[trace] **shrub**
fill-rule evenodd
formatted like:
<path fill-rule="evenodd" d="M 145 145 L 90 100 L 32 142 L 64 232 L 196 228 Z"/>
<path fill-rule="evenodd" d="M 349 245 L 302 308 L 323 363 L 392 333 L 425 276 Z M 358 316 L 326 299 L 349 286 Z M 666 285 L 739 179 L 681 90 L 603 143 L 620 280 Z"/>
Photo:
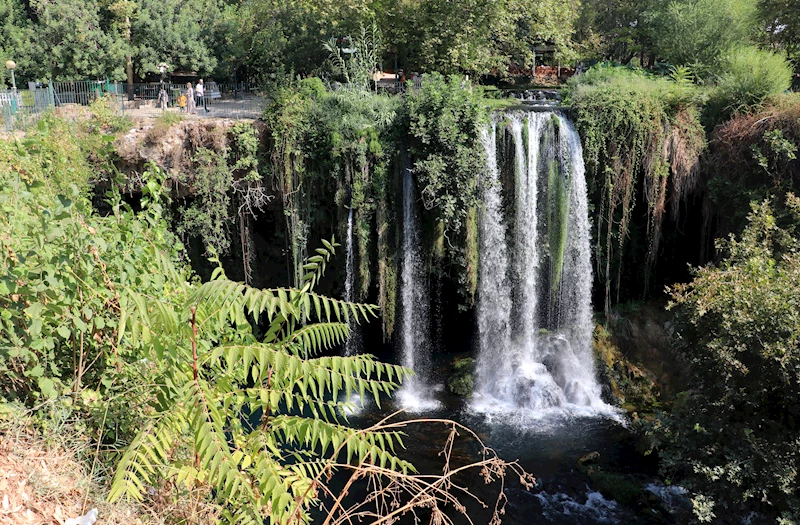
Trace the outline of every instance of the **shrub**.
<path fill-rule="evenodd" d="M 673 0 L 668 2 L 657 2 L 648 14 L 655 51 L 660 58 L 675 65 L 691 67 L 695 75 L 701 79 L 712 79 L 715 71 L 727 50 L 741 42 L 746 42 L 751 35 L 757 20 L 756 11 L 756 2 L 749 0 Z"/>
<path fill-rule="evenodd" d="M 768 203 L 752 204 L 749 224 L 739 239 L 733 237 L 718 244 L 729 255 L 716 267 L 696 268 L 694 280 L 689 285 L 676 285 L 672 290 L 672 306 L 680 306 L 681 332 L 688 344 L 684 348 L 686 357 L 692 361 L 692 384 L 684 402 L 656 426 L 656 434 L 661 440 L 662 467 L 669 478 L 694 492 L 696 511 L 702 521 L 710 521 L 712 511 L 721 523 L 733 523 L 752 511 L 764 523 L 795 523 L 799 517 L 798 470 L 800 466 L 800 450 L 797 445 L 800 418 L 797 409 L 800 398 L 800 241 L 797 228 L 800 223 L 800 200 L 789 195 L 786 202 L 793 214 L 794 225 L 779 228 Z"/>
<path fill-rule="evenodd" d="M 797 158 L 800 141 L 800 94 L 786 94 L 769 98 L 759 109 L 744 113 L 739 113 L 715 128 L 710 138 L 711 163 L 708 171 L 707 194 L 713 204 L 714 218 L 718 235 L 741 231 L 745 225 L 750 202 L 769 199 L 779 220 L 785 215 L 784 203 L 786 192 L 800 192 L 800 162 Z"/>
<path fill-rule="evenodd" d="M 725 107 L 741 108 L 761 104 L 768 96 L 778 94 L 790 88 L 793 74 L 792 68 L 785 57 L 769 51 L 759 49 L 753 46 L 742 46 L 734 49 L 727 55 L 723 63 L 724 69 L 719 81 L 717 96 Z"/>
<path fill-rule="evenodd" d="M 114 95 L 108 94 L 91 102 L 90 106 L 90 110 L 92 117 L 89 123 L 89 131 L 95 131 L 114 133 L 130 129 L 132 126 L 132 121 L 130 117 L 125 115 L 121 115 L 120 106 L 117 99 Z"/>
<path fill-rule="evenodd" d="M 676 82 L 627 67 L 601 65 L 570 81 L 568 85 L 568 99 L 574 109 L 576 126 L 582 136 L 589 187 L 595 201 L 600 203 L 596 233 L 600 276 L 605 282 L 605 310 L 609 311 L 611 304 L 612 281 L 616 281 L 616 295 L 619 302 L 623 254 L 635 253 L 637 266 L 642 268 L 645 294 L 649 285 L 649 277 L 658 258 L 663 218 L 668 204 L 676 219 L 679 213 L 681 201 L 691 192 L 697 181 L 698 159 L 705 146 L 704 132 L 698 120 L 697 107 L 703 95 L 700 89 L 684 81 Z M 641 254 L 641 247 L 625 247 L 632 228 L 633 210 L 639 199 L 636 192 L 641 192 L 648 207 L 645 254 Z"/>
<path fill-rule="evenodd" d="M 446 234 L 460 230 L 465 224 L 468 209 L 477 201 L 477 175 L 483 171 L 485 166 L 485 155 L 479 141 L 479 128 L 488 121 L 480 90 L 473 91 L 470 86 L 464 86 L 460 76 L 445 77 L 437 74 L 427 75 L 421 89 L 409 93 L 406 100 L 409 150 L 415 158 L 414 171 L 417 176 L 423 202 L 427 209 L 434 210 L 437 217 L 444 225 Z"/>

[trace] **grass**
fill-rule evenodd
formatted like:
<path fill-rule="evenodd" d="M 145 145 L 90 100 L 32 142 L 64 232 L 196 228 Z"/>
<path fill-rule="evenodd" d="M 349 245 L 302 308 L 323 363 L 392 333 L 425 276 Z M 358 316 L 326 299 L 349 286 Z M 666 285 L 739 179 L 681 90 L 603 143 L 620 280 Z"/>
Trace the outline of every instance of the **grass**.
<path fill-rule="evenodd" d="M 95 507 L 98 511 L 98 522 L 107 525 L 169 525 L 181 523 L 204 525 L 216 522 L 217 513 L 215 508 L 204 502 L 209 500 L 206 496 L 179 495 L 176 499 L 168 490 L 152 488 L 150 498 L 141 505 L 123 500 L 113 504 L 106 502 L 107 488 L 110 474 L 97 457 L 104 453 L 85 433 L 74 413 L 64 406 L 55 402 L 38 413 L 49 412 L 48 416 L 34 415 L 29 411 L 16 405 L 0 403 L 0 494 L 4 495 L 0 503 L 1 523 L 64 523 L 67 519 L 82 516 Z"/>
<path fill-rule="evenodd" d="M 186 117 L 184 113 L 169 112 L 165 112 L 155 119 L 153 126 L 147 133 L 147 140 L 150 142 L 157 142 L 165 136 L 174 125 L 184 121 Z"/>

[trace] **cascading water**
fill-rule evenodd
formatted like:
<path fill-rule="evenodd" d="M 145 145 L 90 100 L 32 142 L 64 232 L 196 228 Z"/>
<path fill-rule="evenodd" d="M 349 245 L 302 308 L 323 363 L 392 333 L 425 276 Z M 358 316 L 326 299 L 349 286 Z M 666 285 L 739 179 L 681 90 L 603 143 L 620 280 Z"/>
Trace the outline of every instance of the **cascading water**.
<path fill-rule="evenodd" d="M 484 204 L 480 218 L 480 228 L 478 294 L 479 299 L 478 320 L 479 348 L 478 377 L 481 382 L 479 391 L 488 390 L 490 378 L 502 377 L 511 372 L 513 368 L 507 357 L 510 346 L 510 314 L 512 306 L 511 291 L 507 274 L 509 265 L 506 244 L 506 229 L 503 223 L 502 212 L 502 201 L 496 151 L 496 125 L 493 123 L 491 130 L 482 130 L 481 141 L 486 152 L 487 162 L 487 174 L 483 189 Z"/>
<path fill-rule="evenodd" d="M 352 302 L 355 300 L 354 293 L 354 282 L 355 278 L 354 265 L 355 258 L 353 246 L 353 210 L 351 206 L 348 214 L 346 252 L 346 268 L 345 291 L 345 301 Z M 349 323 L 350 332 L 350 336 L 345 344 L 344 353 L 345 356 L 351 356 L 360 353 L 360 338 L 361 334 L 357 323 Z"/>
<path fill-rule="evenodd" d="M 431 389 L 429 384 L 430 374 L 430 342 L 429 331 L 430 321 L 428 289 L 425 278 L 424 260 L 421 252 L 420 231 L 416 207 L 413 173 L 408 165 L 404 169 L 403 188 L 403 236 L 401 268 L 401 365 L 413 370 L 417 376 L 405 379 L 399 394 L 399 399 L 403 406 L 409 410 L 425 410 L 436 407 L 437 403 L 430 399 Z"/>
<path fill-rule="evenodd" d="M 476 394 L 473 407 L 482 412 L 523 412 L 533 415 L 587 410 L 592 412 L 612 410 L 600 398 L 601 389 L 595 378 L 591 342 L 592 328 L 591 290 L 592 280 L 587 193 L 581 147 L 577 132 L 569 121 L 555 113 L 513 113 L 507 122 L 514 148 L 514 179 L 513 214 L 504 209 L 498 166 L 497 123 L 480 136 L 487 155 L 487 168 L 484 183 L 484 207 L 480 225 L 478 308 L 479 341 Z M 509 223 L 513 225 L 513 236 L 506 230 Z"/>

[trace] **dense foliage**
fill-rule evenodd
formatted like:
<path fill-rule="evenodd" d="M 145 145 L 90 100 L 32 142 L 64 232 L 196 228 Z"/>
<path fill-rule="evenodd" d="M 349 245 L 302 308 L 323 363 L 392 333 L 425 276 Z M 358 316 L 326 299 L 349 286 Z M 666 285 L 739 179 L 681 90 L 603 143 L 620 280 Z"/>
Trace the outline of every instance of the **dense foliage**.
<path fill-rule="evenodd" d="M 753 35 L 757 21 L 756 6 L 753 2 L 741 0 L 679 0 L 664 3 L 650 12 L 654 49 L 659 58 L 673 64 L 691 67 L 697 76 L 704 79 L 711 77 L 728 51 L 748 40 Z"/>
<path fill-rule="evenodd" d="M 385 334 L 390 337 L 394 324 L 401 202 L 402 173 L 408 160 L 431 228 L 427 232 L 442 272 L 459 284 L 464 307 L 471 303 L 475 287 L 477 250 L 475 212 L 478 201 L 478 176 L 484 168 L 485 158 L 478 140 L 480 127 L 488 122 L 489 107 L 480 88 L 464 82 L 462 78 L 430 75 L 419 90 L 412 90 L 403 98 L 371 92 L 366 85 L 355 84 L 328 91 L 318 79 L 306 79 L 278 87 L 264 116 L 269 127 L 272 180 L 282 199 L 287 233 L 287 249 L 297 278 L 310 231 L 331 232 L 329 218 L 333 215 L 338 222 L 336 230 L 343 236 L 349 207 L 354 211 L 355 258 L 358 275 L 355 292 L 359 298 L 369 297 L 374 287 L 383 312 Z M 345 73 L 357 77 L 357 70 Z M 331 210 L 331 194 L 336 206 Z"/>
<path fill-rule="evenodd" d="M 406 422 L 382 423 L 361 431 L 347 427 L 345 417 L 354 400 L 370 397 L 377 405 L 411 372 L 368 356 L 330 357 L 349 335 L 352 325 L 377 317 L 377 306 L 327 298 L 316 290 L 338 244 L 326 242 L 301 264 L 298 287 L 259 289 L 227 279 L 220 264 L 203 284 L 187 265 L 183 248 L 169 228 L 168 173 L 152 164 L 140 177 L 139 212 L 125 204 L 114 177 L 93 179 L 109 186 L 102 214 L 92 208 L 89 183 L 96 169 L 105 167 L 106 157 L 83 156 L 82 143 L 107 142 L 114 124 L 99 107 L 94 116 L 72 134 L 51 132 L 65 123 L 49 117 L 22 142 L 0 142 L 0 306 L 0 407 L 7 416 L 26 406 L 45 429 L 53 411 L 74 422 L 74 428 L 93 443 L 92 468 L 117 470 L 109 486 L 109 499 L 190 501 L 225 523 L 306 523 L 325 500 L 327 519 L 346 521 L 355 516 L 390 519 L 422 507 L 440 517 L 446 512 L 467 513 L 455 496 L 469 491 L 453 484 L 450 477 L 469 468 L 479 469 L 487 484 L 513 471 L 528 489 L 533 479 L 514 464 L 505 463 L 484 447 L 475 463 L 450 468 L 453 441 L 460 431 L 478 437 L 453 422 L 444 447 L 445 467 L 442 476 L 415 475 L 412 465 L 398 456 Z M 328 136 L 317 137 L 342 158 L 341 169 L 380 155 L 380 149 L 355 147 L 366 139 L 381 144 L 372 126 L 386 98 L 373 98 L 375 114 L 347 107 L 365 93 L 331 95 L 311 90 L 302 94 L 310 104 L 322 103 L 354 118 L 350 134 L 327 143 Z M 259 182 L 253 126 L 234 125 L 224 155 L 199 147 L 195 164 L 209 163 L 226 176 L 223 183 L 200 169 L 193 184 L 231 187 L 230 174 L 247 184 Z M 335 493 L 327 486 L 338 472 L 373 495 L 362 500 Z M 497 520 L 503 507 L 501 495 L 490 514 Z M 85 162 L 70 172 L 71 155 Z M 62 179 L 53 167 L 73 175 Z"/>
<path fill-rule="evenodd" d="M 730 49 L 723 59 L 722 70 L 719 80 L 719 91 L 717 95 L 726 107 L 743 108 L 755 106 L 760 104 L 771 95 L 777 95 L 789 89 L 792 82 L 792 71 L 785 57 L 771 52 L 762 50 L 753 46 L 743 46 Z"/>
<path fill-rule="evenodd" d="M 384 365 L 368 355 L 349 357 L 318 357 L 320 353 L 342 343 L 349 333 L 347 320 L 359 322 L 376 314 L 374 306 L 331 300 L 313 291 L 333 253 L 334 246 L 327 243 L 304 266 L 302 289 L 258 290 L 227 280 L 219 267 L 211 281 L 199 286 L 177 290 L 175 297 L 148 297 L 147 291 L 129 290 L 121 305 L 118 341 L 126 340 L 157 367 L 149 379 L 157 390 L 149 397 L 150 415 L 120 461 L 110 494 L 112 501 L 125 495 L 142 500 L 148 487 L 167 483 L 187 492 L 207 482 L 213 486 L 225 523 L 261 523 L 266 516 L 272 523 L 308 523 L 310 507 L 316 503 L 327 463 L 345 449 L 348 463 L 370 461 L 382 467 L 407 471 L 412 467 L 387 450 L 402 442 L 398 432 L 363 432 L 345 427 L 340 420 L 353 394 L 370 395 L 380 405 L 380 396 L 394 389 L 407 371 L 393 365 Z M 262 315 L 266 319 L 266 332 L 257 338 L 248 317 L 257 322 Z"/>
<path fill-rule="evenodd" d="M 669 478 L 693 489 L 696 512 L 702 521 L 732 523 L 751 510 L 770 522 L 795 523 L 800 517 L 800 501 L 798 497 L 798 417 L 800 352 L 800 200 L 789 195 L 789 205 L 794 219 L 790 225 L 780 228 L 767 202 L 753 205 L 747 228 L 738 239 L 733 236 L 720 244 L 727 254 L 719 266 L 698 268 L 691 284 L 675 286 L 672 291 L 673 304 L 684 316 L 686 322 L 683 333 L 686 357 L 692 361 L 693 388 L 658 428 L 663 466 Z"/>
<path fill-rule="evenodd" d="M 435 210 L 436 216 L 444 225 L 445 235 L 461 230 L 464 226 L 467 212 L 477 201 L 477 176 L 485 167 L 485 155 L 477 140 L 481 126 L 488 124 L 487 114 L 481 100 L 480 90 L 463 85 L 461 78 L 434 75 L 424 83 L 422 89 L 410 93 L 406 100 L 407 127 L 409 138 L 408 147 L 415 160 L 414 169 L 426 208 Z"/>
<path fill-rule="evenodd" d="M 625 252 L 645 252 L 639 261 L 646 294 L 650 272 L 658 257 L 664 216 L 668 206 L 672 209 L 672 219 L 679 217 L 683 198 L 693 190 L 697 181 L 699 157 L 705 147 L 705 135 L 698 118 L 697 102 L 701 99 L 697 89 L 684 79 L 654 78 L 640 71 L 615 67 L 597 67 L 570 82 L 570 99 L 576 118 L 576 125 L 583 138 L 585 160 L 590 178 L 590 191 L 599 206 L 594 236 L 599 274 L 605 285 L 605 311 L 609 311 L 612 302 L 619 302 Z M 634 207 L 640 199 L 639 192 L 648 208 L 646 218 L 646 232 L 639 247 L 626 247 L 632 225 Z"/>
<path fill-rule="evenodd" d="M 762 108 L 757 111 L 737 115 L 715 129 L 710 136 L 709 146 L 711 157 L 708 169 L 707 198 L 715 214 L 718 230 L 722 235 L 741 231 L 745 225 L 750 202 L 770 199 L 776 214 L 780 219 L 785 213 L 785 194 L 800 191 L 800 162 L 797 157 L 800 146 L 800 100 L 790 95 L 772 99 Z"/>

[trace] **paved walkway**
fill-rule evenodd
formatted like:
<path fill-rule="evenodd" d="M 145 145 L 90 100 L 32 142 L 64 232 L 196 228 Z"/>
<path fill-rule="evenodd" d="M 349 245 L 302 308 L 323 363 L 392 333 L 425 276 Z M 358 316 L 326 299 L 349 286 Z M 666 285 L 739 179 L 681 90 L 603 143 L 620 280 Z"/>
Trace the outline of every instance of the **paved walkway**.
<path fill-rule="evenodd" d="M 249 98 L 242 100 L 209 100 L 207 113 L 201 105 L 197 109 L 196 116 L 202 118 L 258 119 L 262 116 L 265 105 L 265 100 L 260 98 Z M 126 101 L 124 105 L 123 114 L 133 117 L 157 117 L 162 114 L 164 110 L 157 108 L 154 101 L 145 101 L 136 107 Z M 185 114 L 185 110 L 177 107 L 169 107 L 166 111 L 174 113 L 181 112 Z"/>

